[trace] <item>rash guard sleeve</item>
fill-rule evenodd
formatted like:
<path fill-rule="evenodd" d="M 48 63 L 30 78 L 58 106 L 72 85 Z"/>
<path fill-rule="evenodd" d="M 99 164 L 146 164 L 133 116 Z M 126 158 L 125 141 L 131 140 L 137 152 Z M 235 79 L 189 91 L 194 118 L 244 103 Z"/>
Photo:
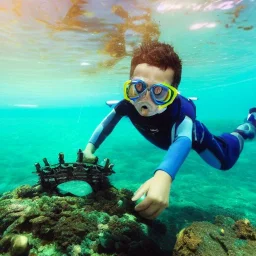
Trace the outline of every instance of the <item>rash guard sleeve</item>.
<path fill-rule="evenodd" d="M 122 117 L 122 115 L 118 114 L 117 114 L 115 109 L 113 109 L 103 120 L 96 128 L 93 133 L 90 139 L 89 138 L 89 143 L 91 143 L 97 148 L 101 145 L 106 138 L 113 130 Z"/>
<path fill-rule="evenodd" d="M 164 171 L 170 175 L 172 179 L 173 180 L 174 180 L 177 173 L 183 163 L 188 155 L 192 147 L 192 134 L 193 122 L 187 115 L 177 128 L 176 130 L 176 134 L 175 138 L 173 142 L 168 149 L 168 150 L 163 160 L 155 171 L 160 170 Z"/>

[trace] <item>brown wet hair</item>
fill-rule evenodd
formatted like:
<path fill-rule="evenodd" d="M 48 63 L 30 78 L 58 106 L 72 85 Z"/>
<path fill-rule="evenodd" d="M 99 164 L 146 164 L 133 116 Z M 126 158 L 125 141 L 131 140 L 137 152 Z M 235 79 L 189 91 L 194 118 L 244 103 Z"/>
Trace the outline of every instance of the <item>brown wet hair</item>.
<path fill-rule="evenodd" d="M 169 68 L 173 69 L 174 73 L 174 78 L 171 86 L 178 88 L 181 80 L 182 66 L 182 62 L 178 55 L 174 50 L 174 49 L 170 44 L 162 43 L 155 41 L 151 41 L 149 42 L 143 43 L 134 51 L 131 63 L 130 73 L 130 77 L 132 77 L 134 71 L 137 65 L 144 63 L 153 66 L 157 67 L 164 71 Z"/>

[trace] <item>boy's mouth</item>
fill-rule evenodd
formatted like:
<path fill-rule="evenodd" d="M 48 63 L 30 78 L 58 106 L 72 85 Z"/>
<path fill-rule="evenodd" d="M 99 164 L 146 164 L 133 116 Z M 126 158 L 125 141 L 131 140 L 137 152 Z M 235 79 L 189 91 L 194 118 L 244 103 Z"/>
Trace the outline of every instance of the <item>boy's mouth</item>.
<path fill-rule="evenodd" d="M 148 106 L 144 105 L 142 105 L 141 108 L 141 115 L 143 116 L 147 116 L 149 112 L 149 110 Z"/>
<path fill-rule="evenodd" d="M 149 103 L 149 102 L 144 101 L 142 102 L 137 102 L 136 101 L 135 106 L 137 110 L 141 116 L 149 116 L 154 115 L 155 109 L 154 105 Z"/>

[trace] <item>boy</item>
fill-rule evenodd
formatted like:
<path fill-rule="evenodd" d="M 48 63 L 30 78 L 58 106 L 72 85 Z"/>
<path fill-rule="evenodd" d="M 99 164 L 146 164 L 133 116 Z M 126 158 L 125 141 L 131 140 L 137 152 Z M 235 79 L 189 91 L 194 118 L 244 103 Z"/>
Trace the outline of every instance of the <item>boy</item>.
<path fill-rule="evenodd" d="M 136 128 L 145 138 L 158 147 L 168 151 L 163 160 L 155 171 L 153 177 L 145 182 L 135 193 L 132 200 L 136 201 L 144 195 L 146 195 L 145 199 L 134 208 L 143 217 L 149 219 L 154 219 L 168 206 L 171 184 L 180 167 L 188 155 L 192 148 L 210 165 L 215 168 L 222 170 L 228 170 L 235 164 L 243 148 L 244 140 L 254 138 L 256 134 L 256 108 L 250 109 L 249 114 L 245 123 L 237 127 L 235 131 L 231 133 L 225 133 L 220 136 L 215 136 L 211 134 L 203 124 L 196 119 L 196 110 L 192 101 L 180 95 L 177 89 L 181 80 L 182 64 L 180 59 L 171 45 L 153 41 L 154 42 L 144 43 L 135 51 L 131 61 L 130 78 L 124 85 L 124 100 L 120 101 L 104 120 L 100 123 L 92 135 L 84 151 L 84 161 L 91 162 L 96 160 L 94 153 L 104 140 L 111 132 L 115 126 L 123 116 L 128 116 L 132 123 Z"/>

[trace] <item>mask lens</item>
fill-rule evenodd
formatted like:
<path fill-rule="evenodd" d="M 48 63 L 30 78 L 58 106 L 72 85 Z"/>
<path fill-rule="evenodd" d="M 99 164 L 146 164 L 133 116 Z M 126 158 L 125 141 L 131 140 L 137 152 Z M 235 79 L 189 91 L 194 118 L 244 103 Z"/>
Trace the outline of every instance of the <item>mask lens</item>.
<path fill-rule="evenodd" d="M 142 93 L 145 89 L 145 86 L 142 84 L 144 83 L 138 82 L 134 84 L 134 86 L 138 94 Z"/>
<path fill-rule="evenodd" d="M 138 94 L 136 89 L 135 88 L 134 84 L 130 83 L 128 86 L 127 91 L 127 96 L 132 99 L 133 98 L 138 97 Z"/>
<path fill-rule="evenodd" d="M 144 92 L 146 88 L 145 84 L 139 81 L 131 81 L 127 88 L 127 96 L 131 99 L 141 96 L 139 95 Z"/>
<path fill-rule="evenodd" d="M 169 88 L 162 86 L 157 86 L 159 85 L 152 87 L 152 91 L 156 100 L 164 103 L 168 100 L 171 93 L 170 89 L 167 89 Z"/>

